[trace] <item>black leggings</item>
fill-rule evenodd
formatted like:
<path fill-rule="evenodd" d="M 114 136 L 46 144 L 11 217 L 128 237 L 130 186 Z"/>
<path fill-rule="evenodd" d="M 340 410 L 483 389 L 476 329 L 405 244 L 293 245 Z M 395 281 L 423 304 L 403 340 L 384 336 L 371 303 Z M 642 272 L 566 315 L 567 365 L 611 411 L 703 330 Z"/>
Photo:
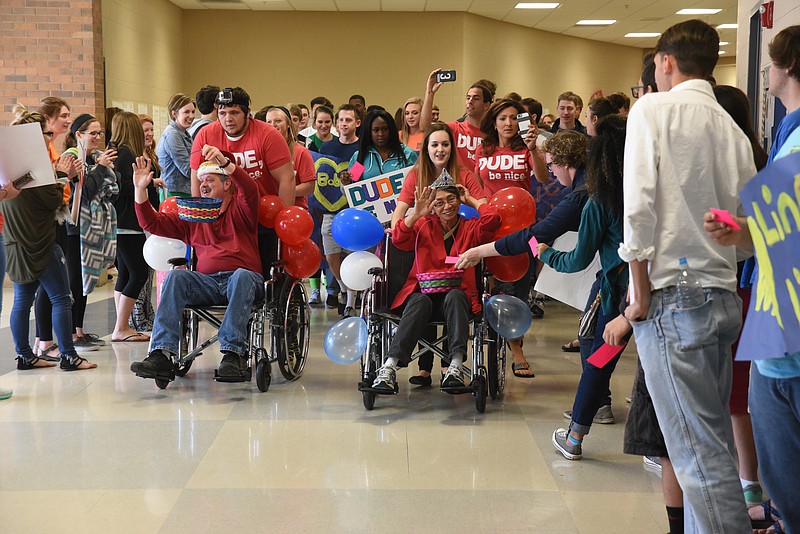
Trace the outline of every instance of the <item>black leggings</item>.
<path fill-rule="evenodd" d="M 143 248 L 146 238 L 144 234 L 117 234 L 117 245 L 116 264 L 118 272 L 118 277 L 115 287 L 115 291 L 120 292 L 125 296 L 132 299 L 137 299 L 143 287 L 147 281 L 149 271 L 148 266 L 143 256 Z"/>
<path fill-rule="evenodd" d="M 73 301 L 72 310 L 73 332 L 74 334 L 77 328 L 83 328 L 83 323 L 86 309 L 87 297 L 83 295 L 82 272 L 80 237 L 79 235 L 67 235 L 65 254 L 71 294 Z"/>

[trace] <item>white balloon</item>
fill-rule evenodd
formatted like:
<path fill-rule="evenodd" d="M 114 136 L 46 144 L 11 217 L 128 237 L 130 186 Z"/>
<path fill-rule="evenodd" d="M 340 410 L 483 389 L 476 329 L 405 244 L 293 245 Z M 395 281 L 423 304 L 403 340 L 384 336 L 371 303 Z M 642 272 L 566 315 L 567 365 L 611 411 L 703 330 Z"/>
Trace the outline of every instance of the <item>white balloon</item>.
<path fill-rule="evenodd" d="M 172 267 L 167 261 L 175 258 L 185 258 L 187 254 L 187 245 L 182 241 L 175 239 L 167 238 L 155 235 L 151 235 L 146 241 L 143 248 L 143 252 L 144 258 L 148 265 L 157 271 L 169 271 Z"/>
<path fill-rule="evenodd" d="M 368 271 L 374 267 L 382 267 L 382 262 L 375 254 L 367 251 L 358 251 L 350 254 L 341 263 L 340 270 L 342 281 L 349 289 L 359 291 L 368 289 L 371 285 L 372 281 L 372 276 Z"/>

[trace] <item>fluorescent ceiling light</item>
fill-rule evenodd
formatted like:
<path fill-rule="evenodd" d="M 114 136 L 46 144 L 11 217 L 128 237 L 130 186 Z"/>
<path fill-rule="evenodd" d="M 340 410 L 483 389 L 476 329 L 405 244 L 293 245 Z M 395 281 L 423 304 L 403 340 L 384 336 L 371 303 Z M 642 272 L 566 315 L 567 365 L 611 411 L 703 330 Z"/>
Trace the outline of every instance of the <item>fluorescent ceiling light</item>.
<path fill-rule="evenodd" d="M 660 33 L 644 32 L 634 32 L 632 33 L 628 33 L 623 37 L 636 38 L 647 38 L 656 37 L 660 36 Z"/>
<path fill-rule="evenodd" d="M 560 3 L 550 3 L 522 2 L 516 4 L 515 9 L 554 9 L 560 6 Z"/>
<path fill-rule="evenodd" d="M 617 22 L 617 20 L 598 20 L 587 19 L 583 20 L 576 21 L 576 25 L 587 26 L 598 26 L 611 25 Z"/>
<path fill-rule="evenodd" d="M 687 9 L 682 9 L 676 12 L 677 15 L 709 15 L 719 13 L 723 9 L 709 8 L 685 8 Z"/>
<path fill-rule="evenodd" d="M 721 24 L 716 27 L 718 29 L 738 29 L 738 24 L 734 23 L 729 23 L 725 24 Z"/>
<path fill-rule="evenodd" d="M 718 44 L 721 46 L 725 46 L 730 44 L 730 43 L 726 41 L 722 41 Z"/>

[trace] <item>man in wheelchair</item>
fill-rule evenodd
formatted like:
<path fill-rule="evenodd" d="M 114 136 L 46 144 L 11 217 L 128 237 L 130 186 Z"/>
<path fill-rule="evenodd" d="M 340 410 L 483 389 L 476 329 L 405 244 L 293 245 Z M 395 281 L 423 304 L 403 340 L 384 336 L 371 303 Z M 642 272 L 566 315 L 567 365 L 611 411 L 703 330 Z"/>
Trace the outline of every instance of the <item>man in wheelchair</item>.
<path fill-rule="evenodd" d="M 181 318 L 186 305 L 214 306 L 228 305 L 218 334 L 223 357 L 218 370 L 218 376 L 233 378 L 240 376 L 246 354 L 247 328 L 251 310 L 258 294 L 264 292 L 257 238 L 259 197 L 257 185 L 250 176 L 217 148 L 205 144 L 201 151 L 205 161 L 197 170 L 201 197 L 222 199 L 218 220 L 206 223 L 190 222 L 179 218 L 177 214 L 157 213 L 148 200 L 146 189 L 153 177 L 150 161 L 139 156 L 134 166 L 135 208 L 142 229 L 157 235 L 181 240 L 194 247 L 197 259 L 196 270 L 176 269 L 169 272 L 162 287 L 161 300 L 155 318 L 149 354 L 143 361 L 131 363 L 131 371 L 140 377 L 161 380 L 173 380 L 175 376 L 171 355 L 178 353 L 181 334 Z"/>
<path fill-rule="evenodd" d="M 445 320 L 450 363 L 442 382 L 442 390 L 464 388 L 462 364 L 466 357 L 470 315 L 481 312 L 480 296 L 477 291 L 475 268 L 469 268 L 464 271 L 460 287 L 444 292 L 422 292 L 417 273 L 430 273 L 451 269 L 459 252 L 492 240 L 501 224 L 499 213 L 492 205 L 478 203 L 464 186 L 453 182 L 445 171 L 431 186 L 416 190 L 414 212 L 395 225 L 392 236 L 394 245 L 401 250 L 416 250 L 415 262 L 404 285 L 390 306 L 402 315 L 383 366 L 379 368 L 371 390 L 380 394 L 392 394 L 397 391 L 396 374 L 398 366 L 407 366 L 413 350 L 425 326 L 432 320 Z M 478 210 L 480 218 L 468 220 L 460 218 L 459 209 L 462 202 Z"/>

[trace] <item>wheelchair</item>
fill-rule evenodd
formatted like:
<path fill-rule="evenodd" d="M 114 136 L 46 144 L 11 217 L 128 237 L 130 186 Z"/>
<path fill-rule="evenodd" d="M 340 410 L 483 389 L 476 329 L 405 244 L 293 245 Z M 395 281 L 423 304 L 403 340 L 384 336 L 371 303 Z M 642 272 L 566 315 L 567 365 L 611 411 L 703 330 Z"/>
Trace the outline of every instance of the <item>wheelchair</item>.
<path fill-rule="evenodd" d="M 222 377 L 215 372 L 214 380 L 221 382 L 250 382 L 255 371 L 257 389 L 264 393 L 269 389 L 272 379 L 271 363 L 277 362 L 281 375 L 288 381 L 294 381 L 302 375 L 307 360 L 310 335 L 310 310 L 306 291 L 302 279 L 294 278 L 284 270 L 285 263 L 279 259 L 271 265 L 270 276 L 257 296 L 248 323 L 248 336 L 246 358 L 249 364 L 239 377 Z M 181 334 L 178 354 L 172 357 L 176 377 L 182 377 L 187 374 L 196 358 L 208 347 L 218 340 L 217 334 L 199 343 L 200 321 L 204 322 L 218 330 L 227 306 L 186 306 L 181 319 Z M 170 261 L 174 267 L 186 265 L 188 261 L 184 258 L 177 258 Z M 158 389 L 166 389 L 169 380 L 155 379 Z M 269 351 L 265 346 L 265 338 L 269 335 Z"/>
<path fill-rule="evenodd" d="M 397 249 L 391 242 L 391 235 L 387 234 L 383 244 L 383 267 L 370 269 L 373 280 L 371 287 L 367 289 L 363 299 L 361 315 L 366 322 L 368 330 L 367 347 L 360 360 L 361 381 L 357 384 L 366 410 L 373 410 L 377 394 L 371 388 L 379 368 L 383 365 L 401 317 L 388 309 L 394 298 L 406 281 L 414 260 L 414 253 Z M 475 398 L 475 406 L 479 413 L 485 413 L 487 396 L 494 400 L 501 398 L 504 392 L 506 377 L 506 340 L 492 329 L 485 318 L 485 313 L 481 312 L 470 317 L 471 364 L 464 363 L 465 387 L 446 391 L 453 394 L 472 394 Z M 431 341 L 418 339 L 418 350 L 411 355 L 411 362 L 428 351 L 441 358 L 447 358 L 448 354 L 443 346 L 448 336 L 444 332 Z M 490 295 L 488 290 L 490 273 L 484 269 L 482 262 L 476 269 L 477 288 L 484 306 Z M 444 326 L 443 322 L 434 322 L 436 326 Z"/>

